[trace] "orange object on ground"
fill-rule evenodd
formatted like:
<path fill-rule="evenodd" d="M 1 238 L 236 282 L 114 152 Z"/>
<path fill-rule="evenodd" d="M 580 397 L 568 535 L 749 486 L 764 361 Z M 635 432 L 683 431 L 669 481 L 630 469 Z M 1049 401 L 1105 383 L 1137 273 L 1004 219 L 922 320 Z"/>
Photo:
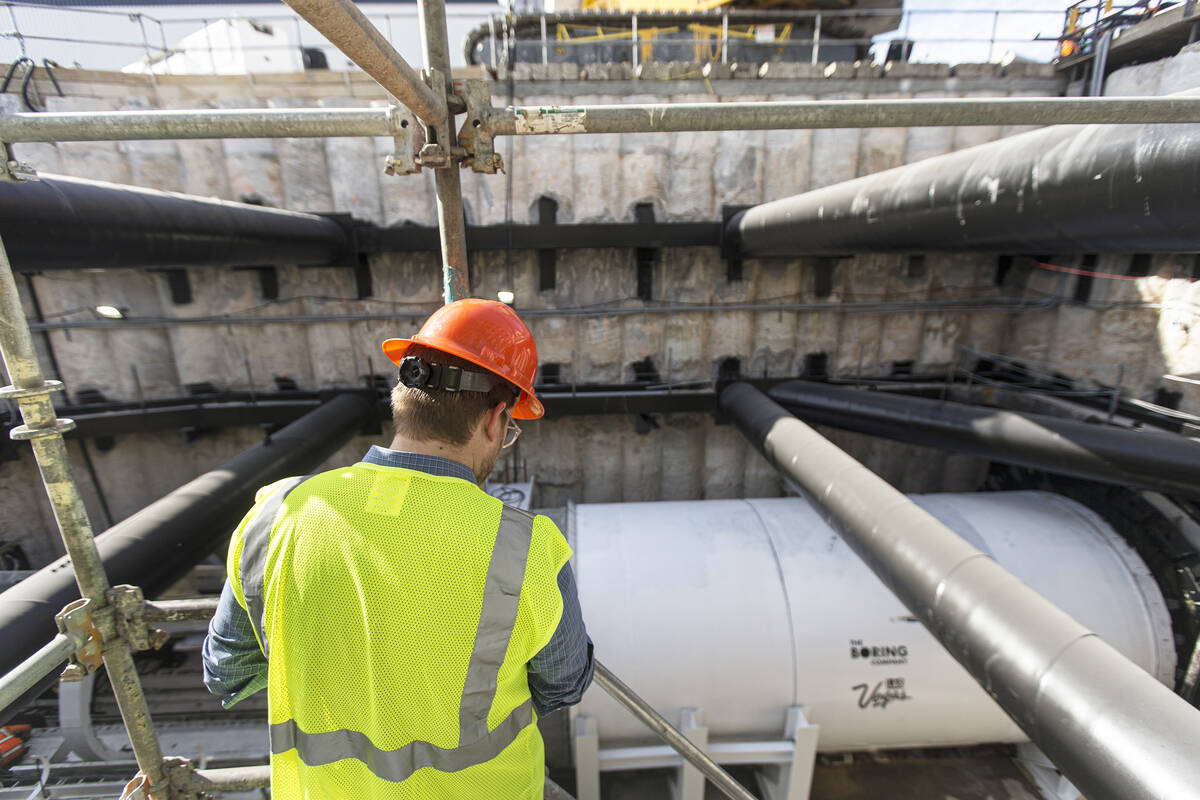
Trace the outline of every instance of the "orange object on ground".
<path fill-rule="evenodd" d="M 18 761 L 26 753 L 26 741 L 31 731 L 31 725 L 11 725 L 0 728 L 0 768 L 4 768 Z"/>
<path fill-rule="evenodd" d="M 538 357 L 532 334 L 513 309 L 497 301 L 469 298 L 444 305 L 428 318 L 418 333 L 410 339 L 390 338 L 383 343 L 383 352 L 398 366 L 414 343 L 457 356 L 507 380 L 518 387 L 522 393 L 513 410 L 515 419 L 537 419 L 544 415 L 543 406 L 533 393 L 533 382 L 537 371 Z"/>

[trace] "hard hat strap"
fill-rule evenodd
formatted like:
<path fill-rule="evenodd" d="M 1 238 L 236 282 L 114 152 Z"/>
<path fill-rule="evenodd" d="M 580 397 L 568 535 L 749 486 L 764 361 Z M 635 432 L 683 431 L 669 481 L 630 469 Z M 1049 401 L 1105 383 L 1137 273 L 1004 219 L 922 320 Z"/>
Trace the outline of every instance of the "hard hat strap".
<path fill-rule="evenodd" d="M 401 362 L 397 381 L 408 387 L 430 390 L 439 389 L 451 392 L 470 391 L 485 393 L 492 389 L 498 379 L 487 374 L 468 370 L 453 366 L 427 362 L 415 356 L 406 356 Z"/>

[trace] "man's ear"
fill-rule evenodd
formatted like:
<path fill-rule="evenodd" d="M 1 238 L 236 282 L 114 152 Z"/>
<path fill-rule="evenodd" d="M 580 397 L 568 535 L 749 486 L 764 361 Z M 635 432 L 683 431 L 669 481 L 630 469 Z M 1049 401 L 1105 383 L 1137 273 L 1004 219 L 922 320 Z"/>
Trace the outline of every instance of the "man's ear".
<path fill-rule="evenodd" d="M 504 415 L 507 405 L 502 402 L 498 402 L 489 409 L 484 419 L 485 427 L 485 434 L 489 441 L 504 437 L 507 424 Z"/>

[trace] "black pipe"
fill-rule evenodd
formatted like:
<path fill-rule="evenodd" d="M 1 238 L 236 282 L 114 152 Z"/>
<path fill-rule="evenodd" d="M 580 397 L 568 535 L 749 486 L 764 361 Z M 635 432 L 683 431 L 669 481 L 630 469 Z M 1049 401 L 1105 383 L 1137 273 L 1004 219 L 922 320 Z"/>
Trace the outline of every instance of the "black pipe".
<path fill-rule="evenodd" d="M 1200 250 L 1200 182 L 1195 169 L 1200 160 L 1200 125 L 1111 125 L 1053 126 L 756 206 L 731 218 L 725 236 L 738 244 L 743 257 L 776 257 L 877 252 L 976 251 L 1021 253 L 1182 252 Z"/>
<path fill-rule="evenodd" d="M 1153 677 L 939 521 L 754 387 L 736 382 L 720 391 L 719 408 L 792 486 L 800 492 L 887 587 L 1085 796 L 1094 800 L 1172 800 L 1179 797 L 1195 798 L 1200 771 L 1194 744 L 1200 737 L 1200 712 Z"/>
<path fill-rule="evenodd" d="M 97 545 L 111 583 L 139 585 L 149 597 L 173 584 L 229 534 L 253 503 L 256 489 L 286 476 L 308 473 L 358 432 L 372 419 L 376 405 L 362 393 L 343 393 L 209 473 L 205 473 L 97 536 Z M 0 595 L 0 674 L 4 674 L 49 641 L 57 631 L 53 616 L 80 594 L 65 556 L 40 570 Z M 24 704 L 19 702 L 0 714 L 0 724 Z"/>
<path fill-rule="evenodd" d="M 153 399 L 142 402 L 111 402 L 59 407 L 58 413 L 75 421 L 76 427 L 65 434 L 66 438 L 79 440 L 185 429 L 200 431 L 252 426 L 281 426 L 292 423 L 319 406 L 325 397 L 323 392 L 292 391 L 256 394 L 234 391 L 201 396 Z M 546 409 L 546 419 L 585 415 L 713 412 L 717 397 L 710 388 L 645 388 L 637 384 L 615 385 L 585 385 L 573 390 L 561 384 L 546 384 L 535 388 Z M 0 457 L 18 445 L 6 444 L 9 430 L 20 423 L 16 418 L 5 421 L 0 415 Z M 390 400 L 381 393 L 377 400 L 381 417 L 390 414 Z"/>
<path fill-rule="evenodd" d="M 836 387 L 805 381 L 794 381 L 774 386 L 767 395 L 804 421 L 909 443 L 955 451 L 988 459 L 1100 482 L 1148 489 L 1200 498 L 1200 443 L 1178 435 L 1153 431 L 1133 431 L 1037 414 L 1029 414 L 935 400 Z"/>
<path fill-rule="evenodd" d="M 205 265 L 258 266 L 289 264 L 318 265 L 352 265 L 350 239 L 338 221 L 322 216 L 62 176 L 44 176 L 40 181 L 0 182 L 0 235 L 16 272 L 87 268 L 174 268 Z"/>

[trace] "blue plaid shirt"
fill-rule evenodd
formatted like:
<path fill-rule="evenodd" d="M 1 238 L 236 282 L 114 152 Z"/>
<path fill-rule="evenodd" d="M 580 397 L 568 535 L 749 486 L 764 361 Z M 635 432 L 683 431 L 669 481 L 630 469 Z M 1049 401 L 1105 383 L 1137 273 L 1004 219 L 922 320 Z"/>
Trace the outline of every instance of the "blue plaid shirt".
<path fill-rule="evenodd" d="M 535 709 L 541 717 L 557 709 L 578 703 L 592 679 L 594 667 L 592 643 L 586 632 L 578 600 L 573 572 L 568 562 L 560 571 L 557 582 L 563 599 L 563 612 L 559 625 L 549 642 L 527 665 L 529 685 Z M 253 625 L 246 612 L 238 603 L 227 579 L 203 646 L 204 682 L 209 691 L 218 696 L 226 709 L 267 686 L 267 663 L 253 631 Z M 416 470 L 439 476 L 456 477 L 476 483 L 474 474 L 467 466 L 449 459 L 373 446 L 362 461 L 382 466 Z"/>

